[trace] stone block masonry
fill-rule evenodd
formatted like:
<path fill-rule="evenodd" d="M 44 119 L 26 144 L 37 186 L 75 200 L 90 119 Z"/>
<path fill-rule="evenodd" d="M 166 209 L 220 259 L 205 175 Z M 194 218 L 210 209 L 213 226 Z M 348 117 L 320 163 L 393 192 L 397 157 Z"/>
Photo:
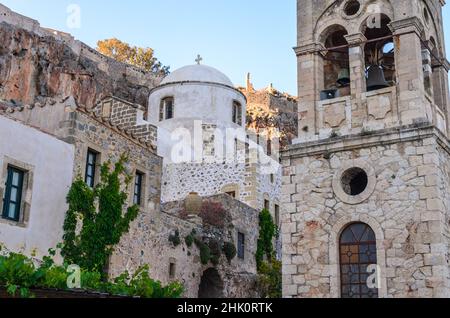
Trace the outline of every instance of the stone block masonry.
<path fill-rule="evenodd" d="M 324 141 L 310 144 L 306 147 L 294 147 L 286 153 L 283 159 L 284 172 L 282 233 L 283 241 L 283 292 L 285 297 L 339 297 L 341 293 L 340 255 L 339 248 L 340 236 L 345 227 L 356 222 L 368 224 L 375 232 L 378 265 L 380 272 L 379 297 L 450 297 L 449 263 L 450 242 L 449 238 L 450 202 L 449 184 L 450 162 L 450 145 L 441 133 L 432 127 L 415 127 L 381 132 L 372 136 L 360 137 L 349 137 L 333 142 Z M 347 196 L 344 190 L 341 176 L 352 167 L 359 167 L 368 173 L 367 189 L 358 196 Z"/>

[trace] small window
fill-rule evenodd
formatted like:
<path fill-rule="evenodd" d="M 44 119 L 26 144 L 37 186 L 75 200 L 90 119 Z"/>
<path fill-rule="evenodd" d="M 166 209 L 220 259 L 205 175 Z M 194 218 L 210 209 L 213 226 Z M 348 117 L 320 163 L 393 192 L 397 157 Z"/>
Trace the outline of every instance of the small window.
<path fill-rule="evenodd" d="M 112 103 L 111 101 L 107 101 L 102 104 L 102 116 L 103 118 L 107 118 L 111 117 Z"/>
<path fill-rule="evenodd" d="M 176 273 L 176 264 L 174 263 L 170 263 L 169 268 L 169 276 L 172 280 L 175 277 Z"/>
<path fill-rule="evenodd" d="M 238 102 L 234 101 L 236 102 L 233 102 L 233 112 L 232 119 L 233 123 L 240 125 L 242 125 L 242 105 Z"/>
<path fill-rule="evenodd" d="M 241 259 L 245 259 L 245 234 L 244 234 L 240 232 L 238 234 L 238 257 Z"/>
<path fill-rule="evenodd" d="M 140 206 L 142 205 L 142 192 L 143 186 L 144 174 L 139 172 L 136 172 L 135 179 L 134 189 L 133 204 Z"/>
<path fill-rule="evenodd" d="M 20 220 L 20 211 L 22 200 L 23 187 L 24 177 L 25 173 L 21 170 L 15 168 L 11 166 L 8 166 L 7 171 L 7 178 L 4 195 L 3 202 L 3 211 L 2 216 L 4 219 L 11 220 L 17 222 Z"/>
<path fill-rule="evenodd" d="M 275 180 L 274 174 L 270 174 L 270 181 L 272 184 L 276 181 Z"/>
<path fill-rule="evenodd" d="M 279 205 L 275 205 L 275 223 L 278 228 L 280 225 L 280 209 Z"/>
<path fill-rule="evenodd" d="M 345 12 L 347 16 L 352 16 L 356 15 L 359 11 L 361 7 L 361 5 L 359 1 L 355 0 L 351 0 L 345 5 L 344 9 L 344 13 Z"/>
<path fill-rule="evenodd" d="M 99 153 L 94 151 L 90 149 L 88 151 L 86 163 L 85 180 L 86 184 L 90 187 L 93 188 L 95 185 L 96 170 L 98 157 Z"/>
<path fill-rule="evenodd" d="M 269 138 L 267 141 L 267 154 L 268 156 L 272 156 L 272 140 Z"/>
<path fill-rule="evenodd" d="M 268 211 L 270 211 L 270 201 L 268 200 L 264 200 L 264 209 Z"/>
<path fill-rule="evenodd" d="M 171 119 L 174 117 L 174 99 L 171 97 L 167 97 L 169 98 L 166 98 L 161 101 L 160 110 L 160 121 Z"/>
<path fill-rule="evenodd" d="M 226 192 L 226 194 L 227 194 L 233 198 L 236 198 L 236 192 L 234 191 L 229 191 L 231 192 Z"/>

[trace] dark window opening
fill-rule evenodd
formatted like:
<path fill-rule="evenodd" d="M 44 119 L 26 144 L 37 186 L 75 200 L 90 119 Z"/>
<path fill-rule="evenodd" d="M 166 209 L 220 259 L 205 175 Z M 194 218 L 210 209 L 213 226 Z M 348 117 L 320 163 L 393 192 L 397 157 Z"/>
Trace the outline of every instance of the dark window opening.
<path fill-rule="evenodd" d="M 275 205 L 275 223 L 278 228 L 280 225 L 280 209 L 279 205 Z"/>
<path fill-rule="evenodd" d="M 233 102 L 233 110 L 232 119 L 233 123 L 240 125 L 242 125 L 242 105 L 238 102 Z"/>
<path fill-rule="evenodd" d="M 142 192 L 143 184 L 144 174 L 140 173 L 141 172 L 136 172 L 134 188 L 134 192 L 133 203 L 136 205 L 142 205 Z"/>
<path fill-rule="evenodd" d="M 352 196 L 356 196 L 364 192 L 368 185 L 368 178 L 367 174 L 363 169 L 359 168 L 353 168 L 346 171 L 343 175 L 341 181 L 342 186 L 345 193 Z"/>
<path fill-rule="evenodd" d="M 167 97 L 169 98 L 166 98 L 161 101 L 160 112 L 160 121 L 167 120 L 174 118 L 174 99 L 171 97 Z"/>
<path fill-rule="evenodd" d="M 236 192 L 234 191 L 229 191 L 231 192 L 226 192 L 226 194 L 227 194 L 233 198 L 236 198 Z"/>
<path fill-rule="evenodd" d="M 270 209 L 270 201 L 268 200 L 264 200 L 264 210 L 265 208 L 268 212 Z"/>
<path fill-rule="evenodd" d="M 86 184 L 90 187 L 93 188 L 95 184 L 96 168 L 97 167 L 98 153 L 90 149 L 88 151 L 86 163 L 85 180 Z"/>
<path fill-rule="evenodd" d="M 8 165 L 7 172 L 7 178 L 3 200 L 3 207 L 2 216 L 4 219 L 11 220 L 17 222 L 20 220 L 20 210 L 22 201 L 22 197 L 24 177 L 25 173 L 21 170 Z"/>
<path fill-rule="evenodd" d="M 347 16 L 352 16 L 358 13 L 360 9 L 361 5 L 358 0 L 351 0 L 345 5 L 344 10 Z"/>
<path fill-rule="evenodd" d="M 171 279 L 175 277 L 176 273 L 176 264 L 174 263 L 170 263 L 169 268 L 169 276 Z"/>
<path fill-rule="evenodd" d="M 238 258 L 243 259 L 245 258 L 245 234 L 244 234 L 240 232 L 238 234 Z"/>
<path fill-rule="evenodd" d="M 381 13 L 380 22 L 380 27 L 370 27 L 371 25 L 369 20 L 363 34 L 370 41 L 366 44 L 364 49 L 365 59 L 366 81 L 367 91 L 373 91 L 389 87 L 394 85 L 396 80 L 394 43 L 392 37 L 391 39 L 392 33 L 389 27 L 390 19 L 385 15 Z"/>
<path fill-rule="evenodd" d="M 267 141 L 267 155 L 270 156 L 272 155 L 272 140 L 269 138 Z"/>

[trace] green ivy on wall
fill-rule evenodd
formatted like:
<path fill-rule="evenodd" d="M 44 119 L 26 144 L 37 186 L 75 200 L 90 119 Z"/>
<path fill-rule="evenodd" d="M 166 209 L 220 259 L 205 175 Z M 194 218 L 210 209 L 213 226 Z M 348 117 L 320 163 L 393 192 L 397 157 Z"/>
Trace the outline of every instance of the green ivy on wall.
<path fill-rule="evenodd" d="M 125 164 L 128 158 L 123 155 L 111 171 L 111 162 L 109 161 L 101 166 L 101 179 L 98 185 L 93 189 L 89 188 L 84 181 L 79 178 L 74 182 L 67 197 L 68 209 L 64 225 L 63 245 L 61 253 L 66 262 L 78 265 L 86 270 L 100 272 L 105 277 L 104 270 L 107 266 L 115 246 L 120 242 L 122 235 L 128 232 L 130 223 L 137 218 L 139 207 L 135 205 L 127 208 L 123 214 L 128 195 L 122 188 L 122 179 L 127 189 L 131 181 L 131 177 L 125 173 Z M 82 223 L 81 231 L 77 234 L 77 223 L 80 219 Z"/>
<path fill-rule="evenodd" d="M 258 272 L 258 286 L 262 298 L 282 298 L 282 264 L 274 256 L 274 240 L 277 235 L 277 228 L 269 211 L 265 209 L 260 213 L 259 222 L 259 238 L 257 244 L 256 260 Z"/>
<path fill-rule="evenodd" d="M 257 244 L 256 260 L 258 269 L 260 268 L 265 256 L 269 260 L 273 259 L 274 251 L 274 247 L 273 240 L 276 235 L 276 227 L 273 221 L 273 218 L 268 210 L 264 209 L 260 214 L 259 219 L 259 227 L 260 229 L 259 234 L 259 238 Z"/>

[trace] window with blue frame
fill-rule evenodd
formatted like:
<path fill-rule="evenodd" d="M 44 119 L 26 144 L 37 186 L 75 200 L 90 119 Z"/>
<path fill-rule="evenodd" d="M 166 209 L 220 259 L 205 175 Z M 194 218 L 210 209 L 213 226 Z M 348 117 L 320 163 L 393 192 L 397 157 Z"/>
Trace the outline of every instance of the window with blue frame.
<path fill-rule="evenodd" d="M 96 169 L 98 157 L 98 152 L 92 151 L 94 150 L 89 149 L 88 151 L 86 163 L 85 180 L 86 184 L 90 187 L 93 188 L 95 184 Z"/>
<path fill-rule="evenodd" d="M 13 221 L 18 222 L 20 219 L 20 212 L 22 200 L 23 191 L 23 187 L 25 172 L 12 166 L 7 166 L 7 178 L 6 182 L 4 195 L 3 200 L 3 205 L 2 218 Z"/>

